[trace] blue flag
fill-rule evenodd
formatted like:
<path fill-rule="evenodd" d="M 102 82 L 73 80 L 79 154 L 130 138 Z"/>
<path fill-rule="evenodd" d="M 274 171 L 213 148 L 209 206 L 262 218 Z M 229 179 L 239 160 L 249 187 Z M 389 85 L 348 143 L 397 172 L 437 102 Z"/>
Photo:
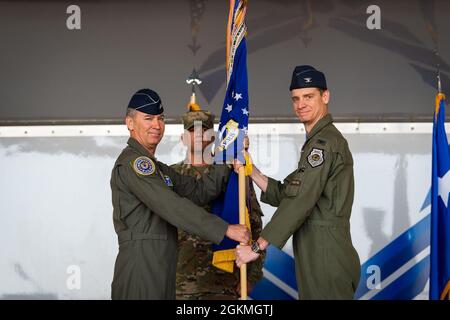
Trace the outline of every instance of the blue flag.
<path fill-rule="evenodd" d="M 450 182 L 450 152 L 445 129 L 445 98 L 443 94 L 439 94 L 436 98 L 436 110 L 434 118 L 433 131 L 432 160 L 431 218 L 431 245 L 430 268 L 430 287 L 429 296 L 430 300 L 444 299 L 449 296 L 450 284 L 450 225 L 449 204 Z"/>
<path fill-rule="evenodd" d="M 215 162 L 220 163 L 226 160 L 238 159 L 244 164 L 243 147 L 244 138 L 247 133 L 249 114 L 248 80 L 247 73 L 247 56 L 246 41 L 245 37 L 246 33 L 245 17 L 246 9 L 246 1 L 238 1 L 230 0 L 230 13 L 227 34 L 227 87 L 220 120 L 219 125 L 219 143 L 216 147 L 215 152 Z"/>
<path fill-rule="evenodd" d="M 221 163 L 235 159 L 245 163 L 244 150 L 244 139 L 247 133 L 249 114 L 249 108 L 247 68 L 246 30 L 245 19 L 247 1 L 239 0 L 230 0 L 230 7 L 227 34 L 227 86 L 219 126 L 218 143 L 215 147 L 215 163 Z M 212 209 L 215 214 L 231 224 L 239 224 L 239 208 L 238 175 L 233 171 L 230 176 L 225 194 L 215 202 Z M 213 245 L 213 265 L 228 272 L 233 272 L 235 257 L 235 248 L 238 243 L 229 239 L 225 238 L 220 245 Z M 248 212 L 247 214 L 247 226 L 249 226 Z"/>

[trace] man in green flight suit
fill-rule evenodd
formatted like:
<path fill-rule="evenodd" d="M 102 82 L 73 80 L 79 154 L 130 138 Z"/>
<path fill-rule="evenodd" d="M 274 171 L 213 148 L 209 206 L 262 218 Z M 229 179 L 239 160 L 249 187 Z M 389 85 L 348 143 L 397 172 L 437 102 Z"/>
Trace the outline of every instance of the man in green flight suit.
<path fill-rule="evenodd" d="M 273 206 L 278 207 L 271 220 L 264 228 L 259 239 L 250 246 L 237 246 L 237 266 L 257 258 L 260 252 L 271 244 L 281 249 L 289 238 L 293 234 L 293 249 L 295 260 L 296 276 L 299 292 L 299 299 L 352 299 L 359 283 L 360 273 L 360 261 L 351 239 L 349 223 L 354 194 L 353 159 L 346 140 L 333 124 L 331 116 L 328 112 L 328 104 L 330 96 L 323 73 L 310 66 L 305 65 L 296 67 L 293 73 L 290 89 L 295 114 L 304 125 L 307 133 L 305 142 L 302 149 L 298 168 L 281 182 L 265 176 L 255 166 L 251 176 L 262 191 L 261 200 Z"/>
<path fill-rule="evenodd" d="M 165 127 L 162 102 L 157 93 L 149 89 L 142 89 L 135 93 L 131 99 L 127 109 L 126 124 L 130 134 L 128 145 L 119 156 L 112 171 L 111 182 L 114 226 L 119 242 L 119 252 L 116 260 L 112 285 L 112 299 L 175 299 L 175 286 L 177 255 L 177 228 L 181 228 L 216 243 L 220 243 L 225 235 L 242 243 L 248 243 L 250 236 L 248 229 L 240 225 L 231 225 L 194 204 L 203 205 L 211 201 L 224 191 L 230 170 L 226 165 L 214 166 L 208 174 L 199 179 L 180 175 L 166 165 L 156 160 L 155 155 L 156 148 L 163 136 Z"/>
<path fill-rule="evenodd" d="M 176 289 L 177 300 L 233 300 L 239 298 L 239 269 L 235 268 L 233 274 L 219 269 L 212 264 L 213 254 L 211 242 L 198 236 L 179 230 L 179 249 L 177 270 Z M 187 148 L 186 158 L 181 162 L 171 167 L 181 174 L 200 178 L 202 174 L 208 173 L 211 167 L 212 160 L 210 147 L 214 139 L 213 129 L 214 121 L 214 115 L 207 111 L 201 110 L 195 99 L 191 99 L 188 112 L 183 115 L 182 120 L 185 131 L 181 140 Z M 247 191 L 250 196 L 249 214 L 252 238 L 257 240 L 262 229 L 261 210 L 251 181 L 247 182 Z M 262 278 L 263 258 L 262 254 L 257 260 L 249 264 L 248 271 L 248 282 L 247 289 L 249 293 L 256 282 Z M 212 212 L 211 203 L 203 207 L 207 212 Z"/>

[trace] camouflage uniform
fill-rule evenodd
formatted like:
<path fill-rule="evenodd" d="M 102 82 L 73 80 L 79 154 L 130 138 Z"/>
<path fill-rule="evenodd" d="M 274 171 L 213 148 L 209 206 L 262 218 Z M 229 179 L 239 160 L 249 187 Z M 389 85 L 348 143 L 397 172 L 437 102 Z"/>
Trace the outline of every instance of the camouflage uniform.
<path fill-rule="evenodd" d="M 189 234 L 179 229 L 178 234 L 179 243 L 178 246 L 179 251 L 178 258 L 176 284 L 176 291 L 177 299 L 188 300 L 213 300 L 218 299 L 225 300 L 240 298 L 235 288 L 239 282 L 239 269 L 235 267 L 233 273 L 228 273 L 217 268 L 212 265 L 212 242 L 203 239 L 195 235 Z M 250 216 L 252 239 L 257 239 L 262 229 L 262 223 L 261 216 L 263 215 L 254 190 L 252 182 L 247 184 L 247 191 L 251 195 L 250 200 Z M 261 255 L 256 261 L 248 264 L 248 281 L 252 287 L 263 277 L 262 268 L 265 255 Z M 209 165 L 198 167 L 181 162 L 171 167 L 177 172 L 186 175 L 200 177 L 202 173 L 207 173 L 209 169 Z M 203 207 L 209 212 L 211 212 L 211 205 Z"/>

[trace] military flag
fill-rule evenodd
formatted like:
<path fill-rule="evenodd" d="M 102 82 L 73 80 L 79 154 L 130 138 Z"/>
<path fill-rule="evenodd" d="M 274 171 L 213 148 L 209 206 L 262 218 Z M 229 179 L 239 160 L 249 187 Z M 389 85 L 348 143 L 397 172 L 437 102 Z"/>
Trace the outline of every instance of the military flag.
<path fill-rule="evenodd" d="M 450 182 L 450 152 L 445 129 L 445 96 L 440 92 L 436 98 L 436 108 L 434 117 L 432 151 L 432 178 L 431 201 L 431 241 L 430 270 L 430 285 L 429 296 L 430 300 L 445 299 L 450 299 L 450 215 L 449 204 Z"/>
<path fill-rule="evenodd" d="M 247 133 L 249 114 L 248 82 L 247 71 L 246 29 L 245 20 L 247 1 L 239 0 L 230 0 L 230 7 L 227 31 L 227 54 L 226 58 L 227 82 L 226 92 L 219 125 L 219 131 L 215 148 L 215 163 L 229 162 L 236 159 L 245 164 L 244 145 L 244 139 Z M 226 192 L 222 198 L 217 201 L 213 207 L 213 212 L 231 224 L 242 223 L 239 218 L 239 179 L 237 173 L 233 172 L 230 176 Z M 226 238 L 221 244 L 214 247 L 213 265 L 228 272 L 234 272 L 235 248 L 238 243 Z M 245 208 L 245 224 L 250 227 L 248 212 Z M 243 193 L 244 186 L 241 190 L 241 198 Z"/>

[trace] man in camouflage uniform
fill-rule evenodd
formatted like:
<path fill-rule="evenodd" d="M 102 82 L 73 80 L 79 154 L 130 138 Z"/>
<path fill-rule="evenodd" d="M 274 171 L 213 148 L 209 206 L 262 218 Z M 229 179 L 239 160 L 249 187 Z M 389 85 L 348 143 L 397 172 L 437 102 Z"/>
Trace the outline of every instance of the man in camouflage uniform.
<path fill-rule="evenodd" d="M 177 268 L 176 289 L 177 299 L 186 300 L 230 300 L 239 298 L 239 269 L 235 268 L 233 274 L 221 270 L 212 265 L 213 252 L 212 247 L 212 242 L 179 229 L 179 251 Z M 214 139 L 213 132 L 214 115 L 207 111 L 200 110 L 197 104 L 191 103 L 189 112 L 183 115 L 182 119 L 185 131 L 182 137 L 183 143 L 188 147 L 186 159 L 171 167 L 183 175 L 199 177 L 210 170 L 211 157 L 210 146 Z M 246 193 L 251 195 L 249 209 L 252 239 L 258 238 L 262 228 L 261 216 L 263 215 L 254 190 L 252 181 L 248 177 Z M 263 276 L 262 271 L 264 255 L 248 265 L 248 292 Z M 211 204 L 204 206 L 207 212 L 212 212 Z"/>

